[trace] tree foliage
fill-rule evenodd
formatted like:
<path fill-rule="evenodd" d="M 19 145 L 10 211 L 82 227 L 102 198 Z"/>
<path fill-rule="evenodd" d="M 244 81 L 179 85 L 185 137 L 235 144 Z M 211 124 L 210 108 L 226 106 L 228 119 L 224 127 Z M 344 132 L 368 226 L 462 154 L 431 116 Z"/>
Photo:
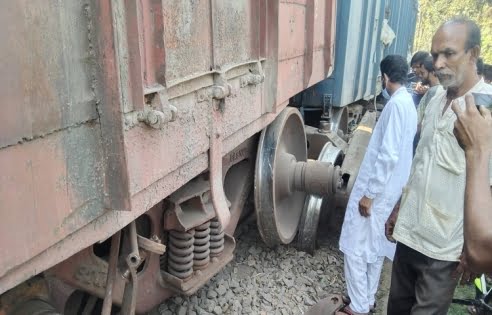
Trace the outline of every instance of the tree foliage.
<path fill-rule="evenodd" d="M 430 51 L 432 36 L 440 25 L 448 19 L 457 16 L 465 16 L 475 21 L 480 26 L 482 38 L 481 53 L 485 63 L 492 64 L 492 0 L 419 0 L 419 12 L 417 22 L 414 44 L 414 51 L 421 50 Z"/>

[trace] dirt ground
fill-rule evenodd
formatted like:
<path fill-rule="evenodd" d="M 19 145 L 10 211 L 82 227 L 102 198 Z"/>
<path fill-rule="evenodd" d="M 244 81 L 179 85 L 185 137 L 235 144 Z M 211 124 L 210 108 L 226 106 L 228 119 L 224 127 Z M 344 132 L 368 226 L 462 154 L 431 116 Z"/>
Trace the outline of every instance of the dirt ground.
<path fill-rule="evenodd" d="M 388 300 L 389 291 L 391 280 L 391 274 L 392 262 L 386 258 L 383 266 L 383 270 L 381 274 L 379 290 L 377 296 L 377 305 L 376 314 L 386 315 L 387 304 Z"/>

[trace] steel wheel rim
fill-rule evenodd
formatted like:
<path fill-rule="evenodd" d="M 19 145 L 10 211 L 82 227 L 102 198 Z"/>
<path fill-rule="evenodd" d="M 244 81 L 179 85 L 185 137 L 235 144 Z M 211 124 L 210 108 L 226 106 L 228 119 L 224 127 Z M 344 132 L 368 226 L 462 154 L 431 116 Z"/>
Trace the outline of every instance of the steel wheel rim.
<path fill-rule="evenodd" d="M 281 200 L 277 200 L 277 193 L 275 185 L 276 160 L 278 156 L 284 152 L 288 152 L 294 155 L 298 161 L 307 161 L 307 144 L 303 121 L 301 116 L 297 109 L 288 107 L 262 132 L 259 143 L 255 173 L 255 204 L 257 215 L 258 228 L 261 236 L 265 243 L 270 246 L 290 243 L 294 238 L 297 232 L 305 197 L 305 192 L 295 192 L 290 196 Z"/>

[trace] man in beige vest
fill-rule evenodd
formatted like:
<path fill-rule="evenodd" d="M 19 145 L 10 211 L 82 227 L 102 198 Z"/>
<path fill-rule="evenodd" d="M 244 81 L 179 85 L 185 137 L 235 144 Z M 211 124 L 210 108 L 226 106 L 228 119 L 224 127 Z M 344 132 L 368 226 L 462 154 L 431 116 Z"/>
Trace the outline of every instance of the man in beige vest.
<path fill-rule="evenodd" d="M 464 260 L 460 259 L 463 249 L 463 225 L 465 178 L 465 155 L 453 133 L 456 116 L 450 107 L 451 102 L 455 101 L 463 109 L 465 105 L 464 95 L 468 93 L 479 93 L 492 94 L 492 86 L 485 83 L 477 76 L 476 63 L 480 53 L 481 34 L 478 26 L 472 21 L 465 19 L 453 19 L 443 24 L 437 31 L 432 40 L 432 54 L 436 73 L 444 90 L 437 92 L 426 108 L 422 123 L 421 138 L 413 161 L 410 178 L 401 198 L 400 207 L 396 207 L 386 224 L 386 232 L 388 239 L 397 241 L 388 306 L 388 315 L 446 314 L 459 278 L 455 276 L 456 270 L 463 270 Z M 463 278 L 470 278 L 465 274 Z"/>

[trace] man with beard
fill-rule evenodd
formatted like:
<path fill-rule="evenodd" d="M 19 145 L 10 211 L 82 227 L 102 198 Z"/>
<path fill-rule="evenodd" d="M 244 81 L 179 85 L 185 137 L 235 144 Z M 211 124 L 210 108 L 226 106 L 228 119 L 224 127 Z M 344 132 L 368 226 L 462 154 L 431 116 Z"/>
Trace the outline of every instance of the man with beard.
<path fill-rule="evenodd" d="M 439 80 L 434 70 L 433 60 L 430 54 L 422 63 L 421 67 L 417 71 L 417 73 L 420 78 L 423 85 L 429 86 L 429 88 L 420 101 L 417 109 L 418 119 L 418 124 L 417 131 L 414 142 L 414 154 L 416 149 L 418 142 L 420 138 L 420 134 L 422 121 L 424 117 L 426 107 L 430 101 L 435 95 L 438 90 L 442 90 L 442 86 L 440 85 Z"/>
<path fill-rule="evenodd" d="M 429 52 L 425 51 L 417 51 L 412 57 L 410 62 L 410 66 L 415 77 L 409 78 L 410 83 L 416 82 L 414 88 L 408 89 L 411 94 L 416 107 L 417 106 L 426 92 L 427 92 L 428 87 L 421 83 L 421 70 L 423 63 L 426 58 L 430 56 Z"/>
<path fill-rule="evenodd" d="M 389 240 L 398 240 L 393 267 L 388 307 L 388 315 L 417 314 L 446 314 L 452 299 L 458 280 L 456 273 L 464 270 L 461 277 L 462 281 L 469 281 L 471 275 L 467 272 L 466 261 L 463 255 L 463 224 L 465 181 L 465 155 L 453 133 L 456 116 L 450 107 L 451 102 L 455 101 L 458 107 L 465 108 L 464 94 L 469 93 L 479 93 L 492 94 L 492 87 L 478 78 L 476 64 L 480 51 L 481 35 L 477 24 L 467 19 L 457 18 L 442 24 L 433 37 L 431 54 L 434 62 L 434 68 L 441 84 L 446 89 L 437 92 L 427 106 L 422 124 L 421 137 L 412 166 L 410 178 L 401 198 L 401 206 L 396 206 L 386 223 L 386 234 Z"/>
<path fill-rule="evenodd" d="M 418 74 L 422 81 L 421 81 L 423 85 L 429 86 L 429 88 L 421 100 L 417 109 L 419 126 L 418 130 L 420 130 L 420 126 L 422 122 L 426 107 L 430 101 L 435 95 L 438 90 L 442 90 L 439 80 L 434 70 L 433 60 L 431 56 L 428 56 L 423 62 L 419 70 Z"/>

